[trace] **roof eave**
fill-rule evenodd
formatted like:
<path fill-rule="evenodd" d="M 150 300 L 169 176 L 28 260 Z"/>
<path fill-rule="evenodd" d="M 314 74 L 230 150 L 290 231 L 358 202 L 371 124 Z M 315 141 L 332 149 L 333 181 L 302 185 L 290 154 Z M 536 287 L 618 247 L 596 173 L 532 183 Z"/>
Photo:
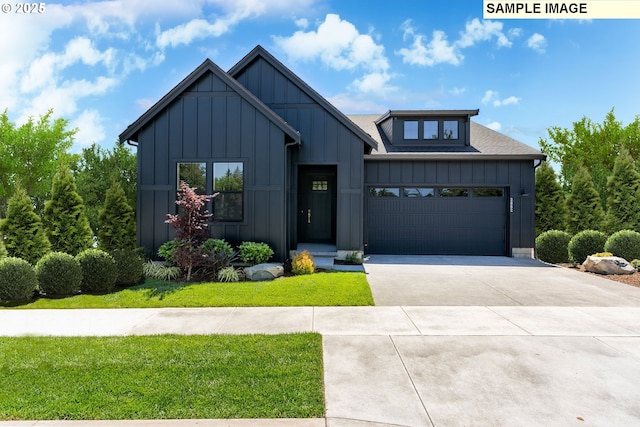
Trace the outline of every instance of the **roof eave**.
<path fill-rule="evenodd" d="M 546 160 L 547 156 L 543 154 L 499 154 L 463 153 L 459 154 L 443 153 L 387 153 L 383 154 L 371 154 L 363 156 L 365 160 L 381 161 L 390 160 L 476 160 Z"/>

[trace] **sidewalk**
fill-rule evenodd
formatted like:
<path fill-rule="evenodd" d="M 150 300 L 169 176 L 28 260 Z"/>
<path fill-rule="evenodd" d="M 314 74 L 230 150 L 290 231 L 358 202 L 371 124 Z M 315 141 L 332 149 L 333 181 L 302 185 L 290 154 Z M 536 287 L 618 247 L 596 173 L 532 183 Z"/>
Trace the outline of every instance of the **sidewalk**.
<path fill-rule="evenodd" d="M 459 307 L 377 306 L 373 307 L 289 307 L 247 308 L 33 310 L 0 310 L 0 336 L 47 335 L 80 336 L 84 335 L 207 334 L 283 333 L 313 331 L 323 334 L 325 374 L 326 419 L 296 420 L 217 420 L 49 422 L 7 422 L 0 425 L 36 426 L 225 426 L 238 427 L 261 425 L 354 427 L 388 425 L 416 426 L 497 425 L 636 425 L 640 424 L 640 328 L 640 307 L 565 307 L 477 306 Z"/>

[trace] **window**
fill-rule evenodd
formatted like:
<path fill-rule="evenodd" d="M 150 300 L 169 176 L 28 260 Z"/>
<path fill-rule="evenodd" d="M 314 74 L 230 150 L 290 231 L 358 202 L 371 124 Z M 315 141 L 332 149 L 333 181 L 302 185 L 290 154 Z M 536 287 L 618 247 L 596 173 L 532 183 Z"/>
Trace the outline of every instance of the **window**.
<path fill-rule="evenodd" d="M 315 181 L 312 181 L 312 191 L 327 191 L 328 189 L 328 181 L 324 180 L 318 181 L 313 180 Z"/>
<path fill-rule="evenodd" d="M 501 188 L 474 188 L 473 191 L 473 195 L 476 197 L 503 197 L 503 189 Z"/>
<path fill-rule="evenodd" d="M 435 192 L 434 188 L 404 188 L 403 193 L 404 197 L 414 198 L 427 197 L 435 197 Z"/>
<path fill-rule="evenodd" d="M 213 165 L 214 179 L 213 188 L 214 192 L 219 193 L 213 200 L 213 218 L 217 221 L 243 221 L 243 192 L 244 188 L 243 169 L 243 163 L 239 162 L 215 162 Z"/>
<path fill-rule="evenodd" d="M 423 130 L 424 138 L 425 140 L 434 139 L 438 139 L 439 135 L 438 128 L 438 121 L 435 121 L 427 120 L 423 122 Z"/>
<path fill-rule="evenodd" d="M 457 120 L 447 120 L 443 121 L 443 135 L 444 139 L 458 139 L 458 128 L 459 124 Z"/>
<path fill-rule="evenodd" d="M 440 196 L 443 197 L 468 197 L 468 193 L 469 193 L 467 188 L 441 188 L 439 192 Z"/>
<path fill-rule="evenodd" d="M 400 189 L 398 188 L 389 188 L 385 187 L 381 188 L 380 187 L 376 188 L 372 187 L 370 190 L 370 195 L 373 197 L 400 197 Z"/>
<path fill-rule="evenodd" d="M 404 121 L 404 139 L 407 140 L 414 140 L 418 139 L 418 121 Z"/>
<path fill-rule="evenodd" d="M 177 189 L 179 189 L 181 181 L 183 181 L 192 188 L 199 194 L 206 194 L 206 163 L 187 162 L 177 163 Z"/>

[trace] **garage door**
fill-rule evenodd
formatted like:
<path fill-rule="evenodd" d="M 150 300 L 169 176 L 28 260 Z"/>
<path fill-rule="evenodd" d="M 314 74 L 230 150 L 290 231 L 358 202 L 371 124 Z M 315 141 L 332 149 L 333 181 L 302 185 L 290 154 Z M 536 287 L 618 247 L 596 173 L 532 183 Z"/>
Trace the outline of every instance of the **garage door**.
<path fill-rule="evenodd" d="M 390 187 L 369 187 L 367 199 L 367 252 L 375 254 L 415 254 L 506 255 L 507 239 L 507 191 L 503 188 L 415 187 Z"/>

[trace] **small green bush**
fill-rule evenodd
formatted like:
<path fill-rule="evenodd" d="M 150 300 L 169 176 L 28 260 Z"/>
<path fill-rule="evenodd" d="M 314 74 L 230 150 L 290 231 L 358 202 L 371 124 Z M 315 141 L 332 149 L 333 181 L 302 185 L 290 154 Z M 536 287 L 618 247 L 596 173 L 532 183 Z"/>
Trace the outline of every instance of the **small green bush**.
<path fill-rule="evenodd" d="M 76 257 L 82 269 L 83 275 L 83 279 L 81 283 L 81 291 L 87 293 L 107 293 L 113 291 L 118 276 L 118 272 L 115 260 L 109 253 L 98 249 L 88 249 L 79 253 Z"/>
<path fill-rule="evenodd" d="M 66 296 L 73 295 L 79 292 L 82 280 L 82 270 L 78 261 L 72 256 L 66 253 L 60 252 L 50 252 L 40 259 L 35 266 L 35 270 L 38 280 L 39 291 L 47 296 Z"/>
<path fill-rule="evenodd" d="M 345 256 L 345 261 L 348 263 L 356 265 L 361 265 L 363 262 L 361 255 L 357 252 L 355 251 L 350 253 Z"/>
<path fill-rule="evenodd" d="M 304 250 L 303 251 L 296 253 L 292 260 L 291 264 L 292 274 L 298 275 L 313 274 L 315 271 L 315 263 L 312 256 L 310 255 L 308 251 Z"/>
<path fill-rule="evenodd" d="M 273 251 L 268 244 L 264 243 L 250 242 L 243 242 L 238 248 L 240 252 L 240 257 L 242 261 L 251 265 L 255 265 L 267 262 L 273 255 Z"/>
<path fill-rule="evenodd" d="M 143 261 L 139 256 L 137 251 L 133 249 L 117 249 L 109 252 L 116 264 L 118 272 L 118 276 L 116 280 L 116 285 L 124 286 L 128 286 L 140 283 L 144 277 L 143 266 Z"/>
<path fill-rule="evenodd" d="M 0 301 L 27 301 L 32 299 L 38 285 L 38 280 L 35 272 L 32 266 L 26 261 L 22 259 L 14 257 L 8 257 L 0 260 Z"/>
<path fill-rule="evenodd" d="M 234 251 L 230 244 L 223 239 L 211 239 L 207 239 L 202 245 L 201 248 L 207 252 L 210 253 L 224 255 L 228 257 L 233 257 Z"/>
<path fill-rule="evenodd" d="M 610 257 L 614 256 L 613 253 L 609 252 L 601 252 L 590 255 L 593 257 Z"/>
<path fill-rule="evenodd" d="M 159 247 L 158 251 L 158 255 L 164 260 L 169 263 L 174 264 L 173 257 L 178 245 L 178 239 L 174 239 L 164 243 Z"/>
<path fill-rule="evenodd" d="M 568 246 L 571 236 L 566 232 L 558 230 L 549 230 L 539 235 L 536 239 L 537 258 L 545 262 L 554 263 L 561 263 L 568 262 L 569 258 L 568 251 Z"/>
<path fill-rule="evenodd" d="M 572 263 L 581 264 L 586 260 L 587 256 L 603 251 L 605 243 L 607 239 L 607 235 L 602 232 L 594 230 L 584 230 L 573 236 L 569 242 L 568 247 L 569 259 Z"/>
<path fill-rule="evenodd" d="M 218 280 L 221 282 L 236 282 L 240 281 L 240 274 L 236 268 L 232 266 L 228 266 L 223 268 L 218 271 Z"/>
<path fill-rule="evenodd" d="M 174 280 L 179 277 L 181 273 L 181 269 L 176 266 L 163 265 L 150 261 L 143 265 L 143 272 L 146 277 L 164 281 L 169 281 Z"/>
<path fill-rule="evenodd" d="M 640 272 L 640 259 L 635 259 L 630 262 L 630 263 L 636 270 Z"/>
<path fill-rule="evenodd" d="M 0 260 L 7 257 L 8 255 L 6 248 L 3 243 L 1 239 L 0 242 Z"/>
<path fill-rule="evenodd" d="M 616 256 L 629 260 L 640 258 L 640 233 L 630 230 L 621 230 L 611 235 L 606 242 L 604 247 L 605 251 L 611 252 Z"/>

